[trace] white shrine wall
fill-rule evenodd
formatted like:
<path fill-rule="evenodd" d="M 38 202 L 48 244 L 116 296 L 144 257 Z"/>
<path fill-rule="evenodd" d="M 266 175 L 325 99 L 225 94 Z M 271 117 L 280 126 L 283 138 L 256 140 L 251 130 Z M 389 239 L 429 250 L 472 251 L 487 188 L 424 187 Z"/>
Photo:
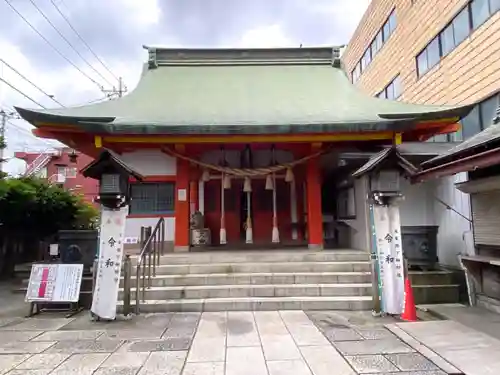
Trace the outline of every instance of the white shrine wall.
<path fill-rule="evenodd" d="M 139 173 L 146 177 L 157 176 L 176 176 L 176 158 L 165 154 L 159 150 L 152 150 L 147 149 L 143 150 L 138 150 L 131 152 L 126 152 L 121 155 L 121 159 Z M 159 220 L 159 216 L 155 215 L 150 216 L 140 215 L 140 217 L 127 217 L 125 229 L 125 239 L 139 238 L 141 226 L 150 226 L 154 227 Z M 174 241 L 175 227 L 175 217 L 165 217 L 165 241 Z"/>

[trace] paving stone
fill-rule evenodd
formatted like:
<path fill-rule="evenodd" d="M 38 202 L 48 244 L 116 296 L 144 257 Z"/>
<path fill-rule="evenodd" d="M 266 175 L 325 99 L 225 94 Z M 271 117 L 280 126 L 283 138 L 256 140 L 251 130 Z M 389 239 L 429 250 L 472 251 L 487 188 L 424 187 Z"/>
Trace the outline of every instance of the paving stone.
<path fill-rule="evenodd" d="M 20 369 L 24 370 L 31 369 L 54 369 L 67 359 L 71 354 L 35 354 L 25 361 L 16 367 L 16 369 Z"/>
<path fill-rule="evenodd" d="M 268 375 L 266 364 L 261 348 L 257 347 L 227 347 L 226 368 L 226 375 Z"/>
<path fill-rule="evenodd" d="M 28 358 L 29 358 L 29 355 L 0 355 L 0 374 L 4 374 L 18 365 Z"/>
<path fill-rule="evenodd" d="M 370 340 L 391 339 L 395 338 L 394 334 L 388 330 L 383 327 L 378 328 L 376 327 L 354 327 L 355 330 L 365 339 Z"/>
<path fill-rule="evenodd" d="M 142 314 L 131 318 L 118 315 L 116 320 L 112 321 L 92 321 L 89 315 L 86 314 L 82 314 L 77 317 L 70 323 L 60 328 L 64 330 L 132 330 L 159 331 L 163 332 L 167 327 L 174 314 L 172 313 L 166 313 L 162 314 Z"/>
<path fill-rule="evenodd" d="M 123 350 L 130 352 L 148 352 L 165 351 L 169 351 L 188 350 L 191 344 L 191 340 L 188 338 L 171 338 L 169 339 L 160 340 L 142 341 L 137 341 L 130 343 L 125 344 Z"/>
<path fill-rule="evenodd" d="M 296 345 L 291 335 L 266 335 L 261 337 L 262 346 L 264 353 L 265 358 L 267 361 L 274 360 L 293 360 L 302 358 L 299 349 Z"/>
<path fill-rule="evenodd" d="M 137 375 L 180 375 L 187 355 L 187 351 L 177 351 L 173 352 L 153 352 L 149 357 Z"/>
<path fill-rule="evenodd" d="M 191 362 L 186 364 L 183 370 L 182 375 L 225 375 L 224 372 L 225 365 L 224 362 L 213 362 L 199 363 Z"/>
<path fill-rule="evenodd" d="M 43 331 L 1 331 L 0 334 L 0 346 L 4 343 L 9 343 L 15 341 L 29 341 L 34 338 L 43 333 Z"/>
<path fill-rule="evenodd" d="M 349 341 L 335 342 L 334 345 L 343 355 L 358 355 L 381 354 L 406 353 L 415 351 L 413 349 L 399 340 L 395 339 L 387 339 L 383 340 L 375 340 L 353 341 Z"/>
<path fill-rule="evenodd" d="M 390 360 L 394 364 L 402 371 L 423 370 L 440 370 L 437 366 L 425 357 L 418 353 L 407 353 L 403 354 L 389 354 L 385 357 Z"/>
<path fill-rule="evenodd" d="M 113 353 L 101 364 L 101 368 L 117 367 L 130 368 L 139 368 L 145 363 L 148 358 L 150 354 L 149 352 L 137 352 L 135 353 Z"/>
<path fill-rule="evenodd" d="M 177 320 L 177 321 L 171 323 L 161 337 L 163 338 L 178 337 L 191 337 L 191 338 L 195 335 L 198 325 L 198 320 L 193 321 L 189 321 L 189 320 L 185 322 Z"/>
<path fill-rule="evenodd" d="M 227 329 L 227 346 L 236 347 L 238 346 L 243 347 L 259 346 L 261 345 L 255 321 L 252 312 L 228 312 Z"/>
<path fill-rule="evenodd" d="M 312 374 L 306 363 L 302 360 L 293 360 L 289 361 L 267 361 L 267 365 L 269 373 L 269 375 L 288 375 L 292 374 L 297 375 L 312 375 Z"/>
<path fill-rule="evenodd" d="M 447 373 L 440 371 L 413 371 L 409 372 L 390 372 L 378 373 L 366 374 L 369 375 L 375 374 L 378 375 L 447 375 Z"/>
<path fill-rule="evenodd" d="M 0 345 L 0 354 L 35 354 L 40 353 L 46 350 L 50 347 L 57 343 L 55 342 L 23 342 L 19 341 L 21 342 L 17 342 L 5 343 Z"/>
<path fill-rule="evenodd" d="M 398 368 L 394 365 L 382 355 L 363 355 L 359 356 L 347 356 L 345 357 L 358 373 L 363 374 L 380 373 L 398 371 Z"/>
<path fill-rule="evenodd" d="M 47 375 L 53 370 L 49 369 L 30 369 L 28 370 L 13 370 L 7 373 L 6 375 Z"/>
<path fill-rule="evenodd" d="M 323 330 L 323 334 L 326 336 L 329 341 L 358 341 L 363 340 L 363 337 L 357 332 L 353 329 L 349 328 L 327 328 Z"/>
<path fill-rule="evenodd" d="M 2 326 L 3 327 L 7 325 L 12 324 L 15 322 L 23 321 L 22 320 L 22 318 L 12 317 L 0 317 L 0 330 L 2 330 Z"/>
<path fill-rule="evenodd" d="M 136 375 L 140 369 L 141 368 L 123 367 L 110 367 L 108 368 L 100 368 L 96 370 L 93 374 L 94 375 Z"/>
<path fill-rule="evenodd" d="M 119 348 L 123 341 L 115 340 L 82 340 L 80 341 L 63 341 L 59 342 L 48 350 L 47 353 L 69 353 L 73 354 L 82 353 L 110 353 L 115 351 Z"/>
<path fill-rule="evenodd" d="M 226 350 L 225 343 L 225 337 L 209 338 L 202 338 L 198 339 L 195 337 L 188 355 L 187 362 L 217 362 L 225 360 L 225 354 Z"/>
<path fill-rule="evenodd" d="M 36 337 L 31 341 L 65 341 L 70 340 L 68 341 L 85 340 L 94 340 L 103 334 L 103 331 L 92 331 L 52 331 L 46 332 Z"/>
<path fill-rule="evenodd" d="M 57 330 L 67 325 L 72 322 L 75 318 L 55 318 L 49 319 L 31 318 L 27 318 L 19 321 L 14 321 L 3 327 L 2 326 L 2 330 L 21 331 L 48 331 Z"/>
<path fill-rule="evenodd" d="M 355 371 L 352 368 L 339 352 L 338 352 L 330 345 L 328 346 L 306 346 L 300 347 L 300 350 L 309 368 L 310 368 L 314 375 L 332 375 L 333 373 L 336 375 L 356 375 Z"/>
<path fill-rule="evenodd" d="M 163 330 L 158 330 L 160 331 L 142 329 L 140 330 L 136 329 L 130 330 L 112 330 L 108 330 L 104 331 L 102 335 L 97 340 L 129 340 L 152 339 L 158 339 L 162 336 Z"/>
<path fill-rule="evenodd" d="M 91 375 L 106 359 L 110 355 L 107 353 L 93 353 L 89 354 L 76 354 L 72 355 L 52 372 L 49 374 L 54 375 Z"/>

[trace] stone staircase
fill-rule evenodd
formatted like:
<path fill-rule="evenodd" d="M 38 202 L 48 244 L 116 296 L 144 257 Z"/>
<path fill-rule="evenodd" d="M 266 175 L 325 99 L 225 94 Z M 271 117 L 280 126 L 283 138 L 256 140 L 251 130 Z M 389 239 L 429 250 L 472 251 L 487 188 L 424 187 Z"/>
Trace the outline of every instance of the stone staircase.
<path fill-rule="evenodd" d="M 152 279 L 152 286 L 146 289 L 145 300 L 140 302 L 140 313 L 179 311 L 227 311 L 250 310 L 368 310 L 372 308 L 370 262 L 368 253 L 352 250 L 305 251 L 301 250 L 275 251 L 269 249 L 255 252 L 229 251 L 219 251 L 162 255 L 156 276 Z M 135 305 L 136 279 L 132 277 L 132 311 Z M 118 309 L 123 310 L 123 277 L 119 296 Z M 132 257 L 132 276 L 136 272 L 137 257 Z"/>

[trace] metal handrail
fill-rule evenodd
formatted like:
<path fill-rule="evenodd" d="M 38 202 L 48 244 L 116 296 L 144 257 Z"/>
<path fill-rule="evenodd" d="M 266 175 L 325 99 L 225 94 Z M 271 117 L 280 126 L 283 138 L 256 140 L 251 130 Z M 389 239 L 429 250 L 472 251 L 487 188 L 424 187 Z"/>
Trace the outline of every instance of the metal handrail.
<path fill-rule="evenodd" d="M 138 258 L 136 267 L 135 304 L 135 313 L 139 315 L 141 295 L 142 293 L 142 301 L 145 301 L 145 295 L 146 289 L 151 287 L 152 277 L 156 277 L 156 267 L 160 265 L 160 255 L 163 255 L 164 251 L 165 229 L 165 220 L 162 216 L 151 231 L 151 227 L 142 227 L 141 230 L 142 245 L 139 257 Z"/>

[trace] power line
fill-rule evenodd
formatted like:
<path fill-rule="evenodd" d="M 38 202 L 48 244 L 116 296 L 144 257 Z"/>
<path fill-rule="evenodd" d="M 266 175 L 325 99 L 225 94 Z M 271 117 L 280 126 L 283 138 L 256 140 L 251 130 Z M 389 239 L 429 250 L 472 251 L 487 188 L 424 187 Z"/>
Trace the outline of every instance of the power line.
<path fill-rule="evenodd" d="M 28 135 L 36 139 L 36 140 L 51 146 L 53 147 L 57 147 L 54 144 L 47 140 L 46 139 L 37 137 L 27 129 L 24 128 L 16 124 L 15 124 L 9 120 L 7 120 L 6 123 L 10 125 L 15 128 L 15 129 Z"/>
<path fill-rule="evenodd" d="M 66 107 L 53 97 L 53 95 L 50 95 L 47 93 L 42 89 L 27 78 L 17 70 L 0 57 L 0 61 L 17 74 L 22 78 L 28 82 L 37 89 L 52 100 L 58 104 L 62 107 Z"/>
<path fill-rule="evenodd" d="M 91 77 L 83 71 L 59 50 L 44 36 L 14 7 L 9 0 L 4 0 L 15 13 L 34 31 L 57 53 L 66 61 L 70 64 L 89 80 L 99 87 L 102 92 L 103 86 L 101 85 Z"/>
<path fill-rule="evenodd" d="M 58 12 L 68 25 L 78 37 L 87 48 L 100 63 L 110 74 L 114 78 L 118 81 L 119 79 L 107 66 L 99 57 L 90 46 L 84 39 L 78 31 L 77 31 L 69 20 L 60 9 L 58 5 L 53 1 L 55 0 L 50 0 L 50 1 L 55 8 L 57 12 Z"/>
<path fill-rule="evenodd" d="M 7 81 L 1 77 L 0 76 L 0 80 L 19 93 L 32 102 L 37 105 L 44 109 L 46 109 L 46 107 L 41 104 L 33 99 L 29 96 L 18 89 Z"/>
<path fill-rule="evenodd" d="M 42 10 L 38 7 L 34 1 L 35 0 L 29 0 L 36 9 L 49 24 L 58 34 L 70 47 L 86 64 L 89 67 L 105 81 L 109 84 L 114 85 L 112 83 L 108 81 L 106 77 L 105 77 L 88 62 L 84 56 L 80 54 L 80 53 L 73 45 L 62 33 L 51 21 Z"/>

